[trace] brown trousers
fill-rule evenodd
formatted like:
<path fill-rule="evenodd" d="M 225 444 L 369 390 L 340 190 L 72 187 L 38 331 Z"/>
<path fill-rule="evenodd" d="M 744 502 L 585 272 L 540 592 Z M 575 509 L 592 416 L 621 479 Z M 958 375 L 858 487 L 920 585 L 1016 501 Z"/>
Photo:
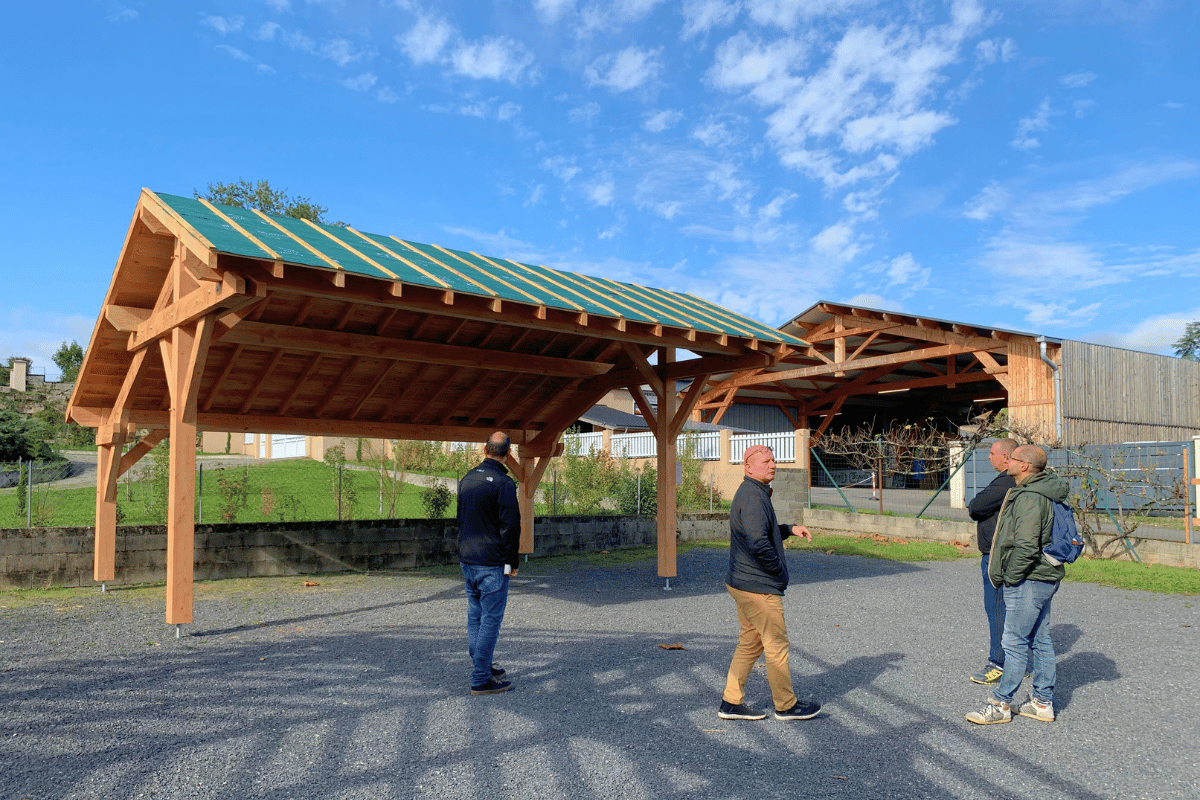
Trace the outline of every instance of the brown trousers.
<path fill-rule="evenodd" d="M 740 625 L 739 639 L 729 668 L 723 700 L 735 705 L 744 703 L 744 688 L 750 672 L 760 655 L 765 655 L 767 677 L 776 711 L 787 711 L 798 701 L 792 687 L 789 662 L 789 642 L 785 623 L 781 596 L 746 592 L 727 585 L 727 590 L 735 601 Z"/>

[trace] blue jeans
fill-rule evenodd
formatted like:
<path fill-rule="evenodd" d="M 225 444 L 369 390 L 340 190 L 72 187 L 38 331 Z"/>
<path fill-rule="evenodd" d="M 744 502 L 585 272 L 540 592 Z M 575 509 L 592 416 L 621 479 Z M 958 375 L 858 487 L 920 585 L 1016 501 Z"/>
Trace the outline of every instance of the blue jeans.
<path fill-rule="evenodd" d="M 1028 659 L 1032 659 L 1033 680 L 1032 693 L 1034 698 L 1042 702 L 1052 702 L 1056 678 L 1056 658 L 1050 634 L 1051 601 L 1059 586 L 1059 582 L 1047 582 L 1027 580 L 1016 586 L 1005 586 L 1003 591 L 1006 608 L 1005 625 L 1002 642 L 1006 660 L 1004 672 L 994 692 L 994 699 L 1011 703 L 1024 677 Z"/>
<path fill-rule="evenodd" d="M 507 604 L 509 577 L 503 573 L 503 567 L 460 564 L 463 573 L 466 593 L 468 597 L 468 650 L 473 662 L 471 685 L 477 687 L 485 685 L 492 680 L 491 670 L 494 650 Z"/>
<path fill-rule="evenodd" d="M 1005 661 L 1004 651 L 1002 647 L 1002 637 L 1004 629 L 1005 613 L 1005 606 L 1002 588 L 997 588 L 992 585 L 988 574 L 990 554 L 983 554 L 981 561 L 984 606 L 989 626 L 989 653 L 988 660 L 990 664 L 1003 668 Z"/>

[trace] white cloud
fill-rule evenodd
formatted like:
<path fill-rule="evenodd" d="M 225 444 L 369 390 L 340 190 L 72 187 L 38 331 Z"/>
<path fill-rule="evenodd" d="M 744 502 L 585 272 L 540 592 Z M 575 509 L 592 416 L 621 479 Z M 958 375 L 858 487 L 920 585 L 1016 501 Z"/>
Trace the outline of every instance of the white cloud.
<path fill-rule="evenodd" d="M 1008 205 L 1010 194 L 1008 189 L 993 181 L 968 202 L 964 208 L 963 213 L 966 217 L 980 221 L 985 221 L 1002 210 Z"/>
<path fill-rule="evenodd" d="M 506 122 L 519 116 L 521 112 L 521 106 L 513 102 L 505 102 L 497 109 L 496 116 L 499 121 Z"/>
<path fill-rule="evenodd" d="M 366 72 L 354 78 L 343 79 L 342 84 L 346 87 L 354 91 L 361 92 L 365 92 L 369 90 L 376 84 L 378 80 L 377 76 L 370 72 Z"/>
<path fill-rule="evenodd" d="M 272 22 L 266 22 L 261 25 L 251 34 L 251 38 L 261 41 L 273 41 L 278 32 L 282 29 L 278 23 Z"/>
<path fill-rule="evenodd" d="M 352 43 L 344 39 L 339 38 L 328 41 L 320 47 L 320 55 L 335 63 L 340 67 L 344 67 L 351 63 L 362 59 L 366 55 L 366 51 L 355 52 Z"/>
<path fill-rule="evenodd" d="M 646 130 L 653 133 L 660 133 L 673 127 L 684 118 L 683 113 L 676 110 L 662 110 L 648 113 L 643 119 L 643 123 L 642 127 Z"/>
<path fill-rule="evenodd" d="M 1086 99 L 1084 100 L 1078 100 L 1073 102 L 1072 106 L 1074 110 L 1076 119 L 1084 117 L 1087 113 L 1095 104 L 1094 100 Z"/>
<path fill-rule="evenodd" d="M 1060 79 L 1060 83 L 1069 88 L 1082 88 L 1086 86 L 1096 79 L 1098 75 L 1091 72 L 1080 72 L 1066 75 Z"/>
<path fill-rule="evenodd" d="M 266 0 L 267 4 L 273 9 L 278 12 L 286 11 L 290 9 L 290 0 Z"/>
<path fill-rule="evenodd" d="M 618 93 L 635 89 L 656 78 L 663 67 L 661 60 L 662 48 L 643 49 L 633 45 L 621 51 L 600 56 L 584 69 L 584 74 L 588 85 L 603 87 Z"/>
<path fill-rule="evenodd" d="M 989 241 L 981 263 L 998 278 L 1002 279 L 1009 290 L 1020 295 L 1052 292 L 1070 296 L 1079 290 L 1122 282 L 1131 278 L 1122 269 L 1106 264 L 1103 258 L 1089 245 L 1076 242 L 1052 240 L 1006 230 Z"/>
<path fill-rule="evenodd" d="M 909 297 L 925 289 L 930 281 L 932 273 L 931 268 L 921 267 L 911 253 L 906 253 L 893 259 L 887 263 L 885 270 L 889 280 L 889 286 L 896 286 L 903 287 L 902 297 Z"/>
<path fill-rule="evenodd" d="M 716 88 L 744 92 L 766 110 L 767 137 L 784 165 L 804 171 L 833 188 L 873 179 L 885 179 L 898 168 L 901 159 L 931 145 L 937 133 L 957 120 L 946 110 L 933 107 L 938 98 L 937 88 L 945 79 L 942 71 L 957 60 L 962 43 L 989 22 L 987 16 L 975 0 L 959 0 L 952 5 L 949 21 L 934 25 L 918 13 L 910 24 L 878 26 L 851 21 L 818 69 L 797 72 L 812 55 L 794 38 L 766 42 L 742 31 L 719 46 L 707 78 Z M 786 28 L 815 10 L 838 12 L 851 8 L 854 3 L 824 2 L 814 4 L 766 2 L 750 7 L 751 18 Z"/>
<path fill-rule="evenodd" d="M 1035 149 L 1040 146 L 1040 141 L 1034 134 L 1050 129 L 1050 117 L 1053 113 L 1048 96 L 1041 102 L 1037 111 L 1031 116 L 1021 119 L 1018 123 L 1015 137 L 1010 144 L 1014 149 L 1025 150 Z"/>
<path fill-rule="evenodd" d="M 242 61 L 250 61 L 253 59 L 249 55 L 237 48 L 228 45 L 220 44 L 216 48 L 225 52 L 237 60 Z"/>
<path fill-rule="evenodd" d="M 975 49 L 977 61 L 986 65 L 998 62 L 1007 63 L 1015 59 L 1017 54 L 1017 46 L 1014 40 L 1010 38 L 1002 39 L 998 38 L 978 41 Z"/>
<path fill-rule="evenodd" d="M 575 0 L 534 0 L 534 7 L 540 19 L 551 23 L 556 22 L 569 12 L 574 10 Z"/>
<path fill-rule="evenodd" d="M 685 40 L 703 34 L 714 28 L 721 26 L 726 26 L 733 22 L 740 10 L 739 3 L 728 0 L 685 0 L 683 7 L 684 27 L 680 36 Z"/>
<path fill-rule="evenodd" d="M 565 183 L 569 183 L 582 169 L 576 165 L 574 157 L 556 156 L 544 159 L 541 164 L 541 167 L 557 177 Z"/>
<path fill-rule="evenodd" d="M 582 106 L 568 110 L 567 115 L 568 121 L 572 123 L 580 123 L 589 124 L 601 113 L 601 108 L 599 104 L 595 102 L 589 102 Z"/>
<path fill-rule="evenodd" d="M 422 16 L 410 30 L 403 34 L 398 34 L 395 39 L 402 52 L 416 65 L 422 65 L 438 60 L 450 39 L 455 35 L 455 28 L 444 20 Z"/>
<path fill-rule="evenodd" d="M 213 29 L 223 35 L 240 31 L 244 23 L 244 18 L 240 16 L 236 16 L 228 18 L 213 15 L 202 18 L 202 24 Z"/>
<path fill-rule="evenodd" d="M 615 184 L 611 177 L 607 175 L 601 175 L 591 185 L 586 188 L 586 194 L 592 203 L 598 206 L 608 206 L 613 203 L 615 196 Z"/>
<path fill-rule="evenodd" d="M 847 263 L 866 248 L 856 235 L 853 227 L 845 223 L 837 223 L 826 228 L 809 240 L 814 251 L 821 255 L 831 258 L 842 263 Z"/>
<path fill-rule="evenodd" d="M 376 95 L 378 100 L 383 103 L 391 104 L 396 102 L 400 99 L 397 93 L 390 88 L 385 86 Z"/>
<path fill-rule="evenodd" d="M 1095 334 L 1084 338 L 1092 342 L 1130 349 L 1174 355 L 1174 344 L 1183 336 L 1187 324 L 1200 319 L 1200 305 L 1190 311 L 1153 315 L 1139 322 L 1130 329 L 1116 333 Z"/>
<path fill-rule="evenodd" d="M 706 76 L 716 87 L 727 90 L 738 90 L 775 82 L 794 83 L 786 80 L 789 70 L 802 64 L 805 54 L 801 43 L 791 39 L 784 39 L 765 45 L 759 40 L 744 31 L 738 33 L 718 46 L 715 52 L 715 62 Z"/>
<path fill-rule="evenodd" d="M 544 200 L 546 188 L 544 184 L 539 183 L 534 186 L 526 199 L 523 203 L 524 206 L 529 207 L 540 205 Z"/>
<path fill-rule="evenodd" d="M 524 45 L 506 37 L 487 37 L 473 43 L 461 43 L 450 56 L 451 67 L 456 74 L 476 79 L 487 79 L 518 84 L 525 80 L 536 81 L 536 72 L 531 69 L 535 59 L 533 54 L 526 49 Z"/>
<path fill-rule="evenodd" d="M 114 22 L 130 22 L 136 20 L 139 15 L 137 11 L 119 2 L 109 2 L 106 14 L 108 20 Z"/>
<path fill-rule="evenodd" d="M 743 137 L 739 131 L 730 129 L 727 123 L 731 122 L 735 123 L 740 121 L 714 118 L 710 117 L 695 128 L 690 134 L 691 138 L 698 140 L 708 147 L 729 147 L 741 141 Z"/>
<path fill-rule="evenodd" d="M 799 22 L 827 16 L 835 17 L 863 5 L 873 5 L 876 0 L 746 0 L 747 11 L 751 19 L 761 25 L 771 25 L 787 30 L 793 29 Z"/>
<path fill-rule="evenodd" d="M 282 37 L 283 43 L 291 49 L 309 53 L 316 53 L 316 47 L 315 41 L 301 32 L 295 31 L 290 32 L 285 32 Z"/>

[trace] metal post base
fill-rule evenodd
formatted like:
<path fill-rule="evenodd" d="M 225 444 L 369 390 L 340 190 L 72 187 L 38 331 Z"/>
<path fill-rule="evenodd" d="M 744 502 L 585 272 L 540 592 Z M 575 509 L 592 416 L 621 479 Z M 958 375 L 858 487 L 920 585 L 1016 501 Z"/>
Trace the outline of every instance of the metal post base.
<path fill-rule="evenodd" d="M 177 623 L 175 626 L 175 635 L 176 639 L 181 638 L 181 633 L 182 625 Z"/>
<path fill-rule="evenodd" d="M 670 582 L 670 578 L 666 578 L 665 581 L 664 591 L 670 591 L 671 589 Z"/>
<path fill-rule="evenodd" d="M 107 589 L 106 588 L 106 583 L 102 581 L 101 585 L 101 589 L 102 593 L 106 593 Z"/>

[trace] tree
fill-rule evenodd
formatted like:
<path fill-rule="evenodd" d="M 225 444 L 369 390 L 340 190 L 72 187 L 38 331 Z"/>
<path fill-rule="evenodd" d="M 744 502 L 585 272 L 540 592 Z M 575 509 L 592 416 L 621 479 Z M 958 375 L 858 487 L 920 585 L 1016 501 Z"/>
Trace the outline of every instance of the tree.
<path fill-rule="evenodd" d="M 256 209 L 271 215 L 292 217 L 298 219 L 307 219 L 317 223 L 326 224 L 324 217 L 329 208 L 313 203 L 308 197 L 290 197 L 285 190 L 274 190 L 266 180 L 260 180 L 255 183 L 242 179 L 232 183 L 209 183 L 205 195 L 195 189 L 193 193 L 196 198 L 202 198 L 217 204 Z M 331 224 L 343 227 L 348 223 L 338 221 Z"/>
<path fill-rule="evenodd" d="M 1177 356 L 1190 360 L 1200 360 L 1200 320 L 1187 323 L 1183 334 L 1178 341 L 1173 344 Z"/>
<path fill-rule="evenodd" d="M 61 378 L 62 382 L 74 382 L 82 365 L 84 357 L 84 350 L 74 339 L 69 345 L 64 341 L 58 350 L 53 354 L 52 359 L 60 369 L 62 374 Z"/>

